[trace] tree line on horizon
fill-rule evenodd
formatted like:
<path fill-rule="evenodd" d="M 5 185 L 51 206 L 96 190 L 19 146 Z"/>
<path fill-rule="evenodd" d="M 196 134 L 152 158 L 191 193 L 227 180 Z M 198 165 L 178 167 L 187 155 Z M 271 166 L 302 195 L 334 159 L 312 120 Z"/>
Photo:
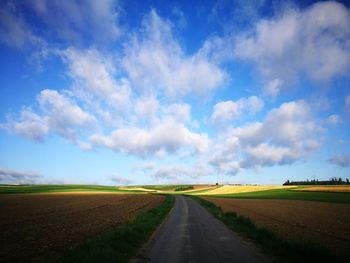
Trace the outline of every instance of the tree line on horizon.
<path fill-rule="evenodd" d="M 320 180 L 316 179 L 301 181 L 292 181 L 288 180 L 283 184 L 284 186 L 289 185 L 350 185 L 349 179 L 347 177 L 344 181 L 342 178 L 340 178 L 333 177 L 328 180 Z"/>

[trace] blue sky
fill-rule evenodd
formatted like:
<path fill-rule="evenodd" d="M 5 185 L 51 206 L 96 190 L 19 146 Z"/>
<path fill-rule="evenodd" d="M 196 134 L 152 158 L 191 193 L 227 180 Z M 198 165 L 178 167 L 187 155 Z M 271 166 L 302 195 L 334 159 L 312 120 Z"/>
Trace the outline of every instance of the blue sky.
<path fill-rule="evenodd" d="M 115 185 L 138 184 L 197 183 L 280 184 L 287 180 L 326 179 L 333 177 L 349 178 L 350 164 L 350 6 L 347 2 L 321 1 L 172 1 L 170 5 L 160 1 L 85 1 L 27 0 L 23 1 L 1 1 L 0 9 L 0 183 L 81 183 Z"/>

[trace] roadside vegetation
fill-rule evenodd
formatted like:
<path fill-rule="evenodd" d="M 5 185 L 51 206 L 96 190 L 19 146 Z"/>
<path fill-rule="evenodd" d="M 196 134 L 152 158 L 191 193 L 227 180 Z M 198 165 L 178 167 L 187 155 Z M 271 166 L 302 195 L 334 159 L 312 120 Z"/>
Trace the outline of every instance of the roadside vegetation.
<path fill-rule="evenodd" d="M 116 228 L 91 239 L 81 245 L 66 252 L 63 257 L 56 261 L 57 263 L 78 262 L 128 262 L 137 252 L 141 247 L 150 237 L 155 230 L 168 214 L 174 203 L 174 197 L 170 195 L 167 195 L 163 203 L 159 206 L 137 216 L 130 222 L 121 225 Z"/>
<path fill-rule="evenodd" d="M 249 218 L 238 215 L 233 212 L 225 212 L 219 207 L 208 201 L 198 197 L 192 197 L 196 200 L 212 214 L 228 226 L 233 231 L 244 237 L 252 240 L 259 244 L 264 251 L 264 252 L 273 257 L 276 262 L 346 262 L 345 259 L 338 258 L 334 255 L 330 254 L 327 250 L 309 243 L 296 242 L 283 240 L 265 228 L 258 228 Z"/>

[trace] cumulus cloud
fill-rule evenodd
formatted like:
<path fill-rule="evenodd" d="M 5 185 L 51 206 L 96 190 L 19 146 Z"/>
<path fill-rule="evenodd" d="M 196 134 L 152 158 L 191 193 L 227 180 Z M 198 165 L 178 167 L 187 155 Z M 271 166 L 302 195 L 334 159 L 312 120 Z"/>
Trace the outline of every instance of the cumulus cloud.
<path fill-rule="evenodd" d="M 42 176 L 36 173 L 31 173 L 19 171 L 4 169 L 0 168 L 0 181 L 1 183 L 10 184 L 33 184 L 38 183 L 40 179 Z"/>
<path fill-rule="evenodd" d="M 186 56 L 180 45 L 173 36 L 171 25 L 168 21 L 163 20 L 153 9 L 143 22 L 143 28 L 141 33 L 135 34 L 127 45 L 125 45 L 125 56 L 123 60 L 123 65 L 132 81 L 139 89 L 161 93 L 171 97 L 183 96 L 193 92 L 200 94 L 205 94 L 219 87 L 223 82 L 225 78 L 225 73 L 216 65 L 210 62 L 205 56 L 200 53 Z"/>
<path fill-rule="evenodd" d="M 217 122 L 223 122 L 230 121 L 236 118 L 244 112 L 249 113 L 254 113 L 258 112 L 263 108 L 264 104 L 264 102 L 259 98 L 255 96 L 252 96 L 248 98 L 242 98 L 236 101 L 230 101 L 232 100 L 219 102 L 214 106 L 214 110 L 211 116 L 211 120 L 216 123 Z"/>
<path fill-rule="evenodd" d="M 313 4 L 310 8 L 303 10 L 292 9 L 290 8 L 284 10 L 283 14 L 270 19 L 262 19 L 258 21 L 253 31 L 249 33 L 245 33 L 238 37 L 234 51 L 236 56 L 243 59 L 253 60 L 256 64 L 262 75 L 266 80 L 266 92 L 272 95 L 276 95 L 290 83 L 294 83 L 304 77 L 312 81 L 318 82 L 327 82 L 337 76 L 346 74 L 349 70 L 350 62 L 350 29 L 348 25 L 350 24 L 350 12 L 345 6 L 339 3 L 330 1 L 331 2 L 321 2 Z"/>
<path fill-rule="evenodd" d="M 242 168 L 247 168 L 261 166 L 267 166 L 289 164 L 302 159 L 320 146 L 317 137 L 321 130 L 319 126 L 312 116 L 309 106 L 303 101 L 294 101 L 282 104 L 279 108 L 272 109 L 267 115 L 263 122 L 258 122 L 252 123 L 239 127 L 233 127 L 225 132 L 214 141 L 215 146 L 212 150 L 208 161 L 220 172 L 232 174 L 236 173 Z"/>
<path fill-rule="evenodd" d="M 49 127 L 47 118 L 44 117 L 44 118 L 38 115 L 27 109 L 23 109 L 21 113 L 20 120 L 18 121 L 13 122 L 11 126 L 16 133 L 21 135 L 27 138 L 37 141 L 44 141 L 45 136 L 47 135 L 49 131 Z"/>
<path fill-rule="evenodd" d="M 74 141 L 75 137 L 76 128 L 90 128 L 94 127 L 96 123 L 96 119 L 91 115 L 82 109 L 70 99 L 66 96 L 54 90 L 47 89 L 42 91 L 37 98 L 42 114 L 38 115 L 29 109 L 22 110 L 20 120 L 11 120 L 10 123 L 11 128 L 17 133 L 31 139 L 38 141 L 43 141 L 46 135 L 50 132 L 58 133 L 59 134 Z"/>
<path fill-rule="evenodd" d="M 348 154 L 338 154 L 340 155 L 336 155 L 329 159 L 329 163 L 330 162 L 338 166 L 343 167 L 350 167 L 350 155 Z"/>
<path fill-rule="evenodd" d="M 151 119 L 157 115 L 157 112 L 159 107 L 159 103 L 157 99 L 153 96 L 148 96 L 150 97 L 142 97 L 137 99 L 135 106 L 135 111 L 138 117 L 142 119 Z"/>
<path fill-rule="evenodd" d="M 206 134 L 190 132 L 183 124 L 170 120 L 165 122 L 156 124 L 156 125 L 149 129 L 144 129 L 137 127 L 127 127 L 118 129 L 112 132 L 109 136 L 97 134 L 91 136 L 91 141 L 97 146 L 104 146 L 112 149 L 116 151 L 143 157 L 162 156 L 165 154 L 177 152 L 181 147 L 189 148 L 197 152 L 203 152 L 207 151 L 209 142 L 208 136 Z"/>
<path fill-rule="evenodd" d="M 92 95 L 109 102 L 110 105 L 116 108 L 123 108 L 128 105 L 129 99 L 131 92 L 129 81 L 125 78 L 116 79 L 115 77 L 116 71 L 115 64 L 112 58 L 101 53 L 95 49 L 89 49 L 84 51 L 80 51 L 73 48 L 69 48 L 60 53 L 62 57 L 68 65 L 69 71 L 68 73 L 72 79 L 74 83 L 75 92 L 86 100 Z"/>

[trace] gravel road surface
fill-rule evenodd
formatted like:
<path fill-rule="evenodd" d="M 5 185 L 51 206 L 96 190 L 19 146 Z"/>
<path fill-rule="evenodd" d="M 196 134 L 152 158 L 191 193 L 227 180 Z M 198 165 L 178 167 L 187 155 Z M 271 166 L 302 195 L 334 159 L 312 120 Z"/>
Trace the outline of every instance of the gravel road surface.
<path fill-rule="evenodd" d="M 174 262 L 178 263 L 187 262 L 208 262 L 212 263 L 219 262 L 261 262 L 266 261 L 253 246 L 243 241 L 223 224 L 215 218 L 194 200 L 188 197 L 176 196 L 175 206 L 164 223 L 158 230 L 152 239 L 145 248 L 144 253 L 139 258 L 141 262 L 165 262 L 169 263 Z"/>

